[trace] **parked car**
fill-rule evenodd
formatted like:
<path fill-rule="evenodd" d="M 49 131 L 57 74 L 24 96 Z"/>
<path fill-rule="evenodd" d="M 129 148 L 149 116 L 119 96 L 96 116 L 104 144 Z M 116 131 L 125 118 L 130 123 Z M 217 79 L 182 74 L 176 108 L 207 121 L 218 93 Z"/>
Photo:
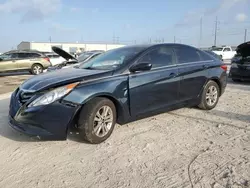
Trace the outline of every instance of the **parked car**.
<path fill-rule="evenodd" d="M 219 55 L 218 55 L 212 51 L 210 50 L 204 50 L 205 52 L 211 55 L 216 58 L 220 59 L 222 61 L 223 60 L 221 56 Z"/>
<path fill-rule="evenodd" d="M 96 57 L 102 53 L 104 52 L 98 51 L 91 51 L 82 53 L 78 58 L 73 57 L 72 55 L 66 52 L 60 48 L 56 47 L 52 47 L 53 51 L 66 60 L 66 61 L 63 62 L 57 65 L 49 67 L 47 70 L 47 72 L 49 72 L 57 70 L 64 68 L 69 68 L 73 66 L 77 66 L 81 64 L 81 63 L 85 63 L 91 59 L 94 59 L 92 58 Z"/>
<path fill-rule="evenodd" d="M 83 139 L 91 143 L 100 143 L 106 140 L 111 134 L 116 123 L 123 124 L 139 118 L 181 107 L 189 107 L 198 106 L 202 109 L 211 110 L 217 105 L 219 98 L 224 92 L 227 82 L 226 66 L 219 60 L 196 48 L 180 44 L 158 44 L 156 45 L 139 45 L 123 47 L 111 50 L 79 66 L 51 72 L 33 77 L 24 82 L 12 95 L 10 100 L 9 121 L 12 127 L 22 132 L 43 138 L 66 139 L 67 135 L 67 131 L 70 126 L 75 126 L 78 130 Z"/>
<path fill-rule="evenodd" d="M 222 47 L 213 47 L 212 50 L 213 52 L 220 56 L 221 56 L 222 60 L 227 59 L 232 59 L 236 53 L 236 51 L 232 49 L 233 48 L 229 46 L 226 46 Z"/>
<path fill-rule="evenodd" d="M 66 61 L 64 58 L 57 54 L 52 52 L 46 52 L 48 53 L 43 53 L 48 57 L 49 57 L 52 67 L 53 66 L 60 64 L 61 64 L 61 63 Z"/>
<path fill-rule="evenodd" d="M 250 81 L 250 41 L 249 41 L 238 46 L 236 50 L 237 52 L 237 53 L 234 57 L 231 62 L 232 62 L 230 72 L 229 74 L 233 81 Z"/>
<path fill-rule="evenodd" d="M 31 73 L 35 75 L 37 75 L 43 72 L 43 70 L 51 66 L 51 63 L 48 57 L 42 53 L 37 51 L 10 51 L 0 55 L 0 72 L 10 72 L 14 71 L 27 70 Z"/>

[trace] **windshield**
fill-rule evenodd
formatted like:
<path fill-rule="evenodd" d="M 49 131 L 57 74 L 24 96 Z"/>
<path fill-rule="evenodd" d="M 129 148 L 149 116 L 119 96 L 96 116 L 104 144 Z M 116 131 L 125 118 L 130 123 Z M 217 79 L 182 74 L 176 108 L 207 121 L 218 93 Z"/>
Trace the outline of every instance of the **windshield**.
<path fill-rule="evenodd" d="M 79 62 L 82 61 L 86 60 L 87 58 L 94 54 L 95 53 L 86 52 L 88 53 L 84 53 L 80 55 L 77 59 Z"/>
<path fill-rule="evenodd" d="M 0 59 L 3 60 L 7 60 L 11 58 L 11 54 L 2 54 L 1 56 L 0 54 Z"/>
<path fill-rule="evenodd" d="M 123 48 L 119 48 L 111 50 L 110 50 L 100 55 L 93 59 L 92 59 L 86 63 L 80 65 L 79 68 L 86 69 L 92 69 L 109 70 L 113 70 L 120 66 L 121 65 L 126 61 L 134 57 L 146 47 L 121 47 Z"/>

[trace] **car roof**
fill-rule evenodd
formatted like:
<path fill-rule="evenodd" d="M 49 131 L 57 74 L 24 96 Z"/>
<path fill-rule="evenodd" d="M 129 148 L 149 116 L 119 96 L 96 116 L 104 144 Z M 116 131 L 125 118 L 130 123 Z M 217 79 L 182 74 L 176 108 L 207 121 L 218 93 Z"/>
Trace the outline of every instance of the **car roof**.
<path fill-rule="evenodd" d="M 6 53 L 38 53 L 42 54 L 42 52 L 35 50 L 13 50 L 5 52 Z"/>

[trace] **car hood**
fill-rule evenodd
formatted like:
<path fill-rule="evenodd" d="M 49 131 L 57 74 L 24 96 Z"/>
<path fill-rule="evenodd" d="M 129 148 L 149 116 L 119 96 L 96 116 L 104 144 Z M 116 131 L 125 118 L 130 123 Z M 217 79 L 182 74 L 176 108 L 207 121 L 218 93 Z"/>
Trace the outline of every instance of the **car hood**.
<path fill-rule="evenodd" d="M 236 50 L 237 54 L 240 54 L 245 57 L 250 56 L 250 41 L 248 42 L 243 43 L 238 46 L 237 46 Z"/>
<path fill-rule="evenodd" d="M 77 59 L 65 51 L 58 47 L 54 46 L 52 48 L 53 51 L 68 61 L 68 60 L 72 59 L 77 60 Z"/>
<path fill-rule="evenodd" d="M 81 81 L 88 78 L 92 76 L 95 77 L 101 77 L 107 75 L 112 75 L 112 71 L 102 70 L 94 70 L 82 69 L 72 68 L 68 68 L 66 69 L 62 69 L 55 71 L 49 72 L 42 74 L 34 76 L 24 82 L 20 87 L 23 90 L 27 90 L 30 92 L 34 92 L 46 89 L 63 85 L 74 82 Z"/>

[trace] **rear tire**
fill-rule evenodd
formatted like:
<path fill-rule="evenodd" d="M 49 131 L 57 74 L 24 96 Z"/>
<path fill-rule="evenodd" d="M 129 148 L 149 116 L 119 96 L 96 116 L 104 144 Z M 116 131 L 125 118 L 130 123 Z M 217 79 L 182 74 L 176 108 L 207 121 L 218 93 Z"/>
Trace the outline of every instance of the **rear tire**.
<path fill-rule="evenodd" d="M 32 64 L 31 71 L 31 72 L 33 75 L 37 75 L 43 73 L 43 66 L 39 64 L 34 64 L 33 66 Z"/>
<path fill-rule="evenodd" d="M 214 108 L 217 104 L 219 99 L 220 94 L 220 90 L 218 84 L 215 82 L 211 80 L 206 84 L 206 85 L 203 90 L 203 92 L 201 98 L 200 104 L 197 106 L 201 109 L 206 110 L 210 110 Z"/>
<path fill-rule="evenodd" d="M 93 99 L 84 105 L 80 113 L 77 125 L 80 134 L 83 139 L 93 144 L 98 144 L 104 141 L 109 138 L 113 131 L 114 127 L 116 123 L 116 109 L 114 103 L 110 100 L 106 98 L 100 97 L 98 97 Z"/>

